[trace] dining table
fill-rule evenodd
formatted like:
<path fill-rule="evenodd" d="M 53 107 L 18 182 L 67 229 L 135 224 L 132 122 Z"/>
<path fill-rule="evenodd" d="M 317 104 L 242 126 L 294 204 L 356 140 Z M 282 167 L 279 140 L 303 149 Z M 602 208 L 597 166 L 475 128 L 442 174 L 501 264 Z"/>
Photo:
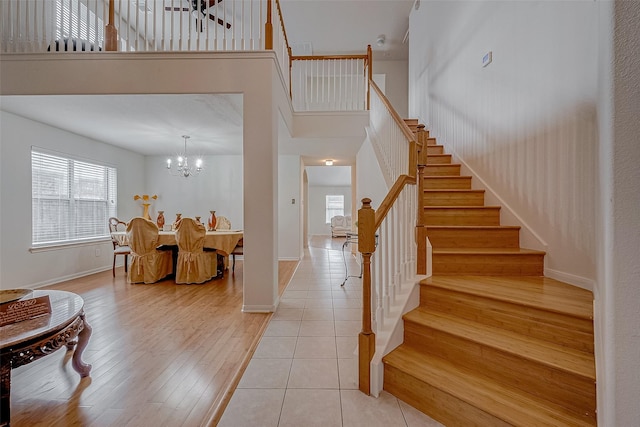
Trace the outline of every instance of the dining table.
<path fill-rule="evenodd" d="M 243 237 L 243 230 L 215 230 L 205 232 L 204 246 L 205 250 L 216 250 L 218 257 L 218 273 L 216 277 L 223 277 L 225 271 L 228 267 L 229 256 Z M 162 230 L 158 232 L 158 247 L 166 247 L 173 248 L 174 256 L 174 268 L 177 258 L 177 245 L 176 234 L 175 230 L 169 231 Z M 111 236 L 121 245 L 129 245 L 128 239 L 126 231 L 111 232 Z"/>
<path fill-rule="evenodd" d="M 204 247 L 208 249 L 215 249 L 221 255 L 225 257 L 229 256 L 243 236 L 243 230 L 215 230 L 206 232 L 204 242 Z M 175 231 L 158 231 L 158 246 L 176 246 L 177 244 Z M 128 245 L 128 240 L 126 231 L 111 232 L 111 235 L 117 240 L 120 245 Z"/>

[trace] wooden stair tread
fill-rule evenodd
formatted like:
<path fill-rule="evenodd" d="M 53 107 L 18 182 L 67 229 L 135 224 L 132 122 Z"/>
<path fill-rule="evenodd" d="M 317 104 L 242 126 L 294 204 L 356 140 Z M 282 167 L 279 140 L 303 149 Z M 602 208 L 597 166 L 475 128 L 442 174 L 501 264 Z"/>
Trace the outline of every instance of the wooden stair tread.
<path fill-rule="evenodd" d="M 481 189 L 424 189 L 423 191 L 426 193 L 449 193 L 447 192 L 456 193 L 485 193 L 485 190 Z"/>
<path fill-rule="evenodd" d="M 595 381 L 594 355 L 567 347 L 491 326 L 486 325 L 441 313 L 434 313 L 422 308 L 418 308 L 404 315 L 405 320 L 428 326 L 471 341 L 506 352 L 515 354 L 523 358 L 591 380 Z"/>
<path fill-rule="evenodd" d="M 440 209 L 459 210 L 463 209 L 474 210 L 492 210 L 501 209 L 501 207 L 499 206 L 490 206 L 485 205 L 481 206 L 424 206 L 423 209 Z"/>
<path fill-rule="evenodd" d="M 469 175 L 437 175 L 435 176 L 425 176 L 422 178 L 427 179 L 433 180 L 442 179 L 468 179 L 473 177 Z M 431 166 L 435 166 L 433 165 L 428 165 Z"/>
<path fill-rule="evenodd" d="M 415 377 L 424 382 L 437 387 L 443 391 L 487 412 L 515 426 L 591 426 L 595 424 L 588 419 L 577 417 L 560 406 L 535 397 L 515 388 L 502 385 L 464 369 L 457 368 L 447 361 L 434 356 L 418 352 L 402 344 L 383 358 L 383 362 Z"/>
<path fill-rule="evenodd" d="M 496 254 L 507 255 L 542 255 L 547 254 L 543 251 L 521 248 L 437 248 L 433 248 L 433 253 L 456 255 L 492 255 Z"/>
<path fill-rule="evenodd" d="M 426 227 L 427 229 L 450 230 L 456 230 L 460 229 L 469 230 L 474 229 L 492 231 L 490 230 L 503 229 L 501 230 L 508 229 L 515 229 L 519 230 L 521 228 L 520 226 L 500 225 L 496 226 L 474 225 L 427 225 Z"/>
<path fill-rule="evenodd" d="M 422 281 L 424 285 L 437 287 L 461 293 L 470 294 L 535 308 L 542 309 L 575 317 L 589 320 L 593 320 L 593 294 L 589 291 L 543 276 L 524 276 L 502 277 L 480 276 L 433 276 Z"/>

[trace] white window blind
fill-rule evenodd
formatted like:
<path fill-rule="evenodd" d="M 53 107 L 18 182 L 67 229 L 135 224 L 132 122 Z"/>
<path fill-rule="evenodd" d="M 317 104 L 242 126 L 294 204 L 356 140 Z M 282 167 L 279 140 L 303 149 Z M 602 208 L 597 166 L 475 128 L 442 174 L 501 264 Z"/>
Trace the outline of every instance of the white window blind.
<path fill-rule="evenodd" d="M 42 152 L 32 149 L 32 244 L 37 247 L 70 243 L 109 236 L 108 218 L 117 214 L 117 173 L 115 168 Z"/>
<path fill-rule="evenodd" d="M 326 223 L 329 224 L 333 216 L 340 215 L 344 215 L 344 195 L 326 195 Z"/>

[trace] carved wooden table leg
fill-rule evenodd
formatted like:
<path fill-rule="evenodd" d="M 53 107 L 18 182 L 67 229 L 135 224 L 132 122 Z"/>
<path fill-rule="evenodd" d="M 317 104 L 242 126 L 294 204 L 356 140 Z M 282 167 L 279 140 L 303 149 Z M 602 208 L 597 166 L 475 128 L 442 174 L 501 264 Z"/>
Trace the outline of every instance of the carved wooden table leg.
<path fill-rule="evenodd" d="M 1 357 L 0 360 L 0 411 L 0 426 L 9 426 L 10 418 L 10 397 L 11 375 L 11 359 L 8 357 Z"/>
<path fill-rule="evenodd" d="M 84 327 L 83 328 L 78 335 L 77 340 L 77 344 L 72 359 L 72 365 L 75 370 L 83 377 L 88 376 L 91 370 L 92 366 L 83 362 L 82 359 L 82 354 L 87 345 L 92 332 L 92 327 L 87 323 L 84 312 L 80 317 L 82 319 Z"/>

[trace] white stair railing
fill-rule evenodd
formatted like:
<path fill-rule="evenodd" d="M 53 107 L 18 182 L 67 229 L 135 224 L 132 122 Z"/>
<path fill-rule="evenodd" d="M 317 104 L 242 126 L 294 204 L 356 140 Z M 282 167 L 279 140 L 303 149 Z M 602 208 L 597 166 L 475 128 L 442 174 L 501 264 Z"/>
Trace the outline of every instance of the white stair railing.
<path fill-rule="evenodd" d="M 417 248 L 414 236 L 414 229 L 416 222 L 417 203 L 415 185 L 405 185 L 396 201 L 390 209 L 377 231 L 378 239 L 378 244 L 372 260 L 372 295 L 375 308 L 372 312 L 372 320 L 373 330 L 380 337 L 384 329 L 393 320 L 390 316 L 392 309 L 398 302 L 398 296 L 407 291 L 407 287 L 413 287 L 416 280 L 416 256 Z M 376 343 L 379 347 L 382 342 Z"/>
<path fill-rule="evenodd" d="M 372 83 L 370 106 L 370 132 L 374 149 L 388 187 L 392 186 L 401 174 L 415 174 L 415 170 L 410 171 L 409 167 L 411 144 L 414 138 L 409 129 L 397 115 L 375 83 Z M 415 163 L 411 167 L 416 168 Z"/>
<path fill-rule="evenodd" d="M 403 312 L 417 303 L 415 287 L 421 278 L 418 274 L 418 261 L 419 251 L 416 239 L 416 228 L 418 224 L 419 198 L 417 182 L 419 145 L 416 137 L 396 112 L 376 85 L 371 81 L 370 109 L 370 138 L 377 158 L 390 189 L 376 210 L 371 207 L 371 199 L 363 198 L 363 206 L 358 212 L 358 248 L 363 260 L 363 324 L 359 339 L 359 389 L 366 394 L 378 395 L 382 388 L 383 380 L 382 358 L 401 338 L 400 322 Z"/>
<path fill-rule="evenodd" d="M 164 51 L 245 51 L 265 49 L 265 25 L 267 17 L 267 6 L 273 0 L 227 0 L 213 3 L 208 0 L 197 0 L 193 9 L 191 0 L 113 0 L 115 24 L 118 35 L 118 52 Z M 105 49 L 104 29 L 108 21 L 109 0 L 1 0 L 0 5 L 0 34 L 2 38 L 1 48 L 3 53 L 42 52 L 49 50 L 67 51 L 90 51 L 89 44 L 93 45 L 95 51 Z M 272 7 L 274 15 L 279 17 L 276 22 L 281 23 L 280 7 Z M 275 36 L 282 35 L 282 25 L 278 24 Z M 88 47 L 83 50 L 81 43 Z"/>
<path fill-rule="evenodd" d="M 368 73 L 368 60 L 367 55 L 358 55 L 356 56 L 292 56 L 291 79 L 291 92 L 294 111 L 361 111 L 367 109 Z"/>

